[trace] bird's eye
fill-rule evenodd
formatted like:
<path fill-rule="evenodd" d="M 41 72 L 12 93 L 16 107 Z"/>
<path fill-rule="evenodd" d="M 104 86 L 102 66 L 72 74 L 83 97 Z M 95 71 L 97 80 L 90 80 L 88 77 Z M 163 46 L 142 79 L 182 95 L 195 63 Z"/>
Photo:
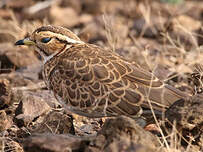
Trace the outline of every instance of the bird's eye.
<path fill-rule="evenodd" d="M 47 38 L 43 38 L 42 37 L 41 42 L 45 43 L 47 43 L 52 39 L 50 37 L 45 37 Z"/>

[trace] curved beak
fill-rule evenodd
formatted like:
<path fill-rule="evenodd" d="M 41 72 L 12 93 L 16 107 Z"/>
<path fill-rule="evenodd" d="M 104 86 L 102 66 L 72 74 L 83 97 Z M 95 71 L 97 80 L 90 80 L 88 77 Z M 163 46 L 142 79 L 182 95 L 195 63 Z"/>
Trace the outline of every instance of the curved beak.
<path fill-rule="evenodd" d="M 35 45 L 35 42 L 29 39 L 30 38 L 27 38 L 20 40 L 15 43 L 15 45 Z"/>

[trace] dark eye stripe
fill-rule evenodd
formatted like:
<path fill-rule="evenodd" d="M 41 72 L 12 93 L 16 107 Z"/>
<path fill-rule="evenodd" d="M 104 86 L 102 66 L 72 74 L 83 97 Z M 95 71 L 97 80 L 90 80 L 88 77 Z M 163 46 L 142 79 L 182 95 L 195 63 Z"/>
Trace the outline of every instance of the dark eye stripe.
<path fill-rule="evenodd" d="M 42 37 L 41 42 L 46 43 L 47 43 L 52 39 L 49 37 L 45 38 L 43 38 Z"/>
<path fill-rule="evenodd" d="M 56 39 L 62 43 L 70 44 L 72 44 L 64 40 L 62 40 L 56 37 Z"/>

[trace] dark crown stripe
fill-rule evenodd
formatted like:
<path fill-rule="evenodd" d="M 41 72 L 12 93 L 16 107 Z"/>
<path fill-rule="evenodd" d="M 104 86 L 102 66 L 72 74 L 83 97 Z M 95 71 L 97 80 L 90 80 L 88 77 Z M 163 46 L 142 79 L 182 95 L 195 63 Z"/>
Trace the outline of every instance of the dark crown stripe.
<path fill-rule="evenodd" d="M 58 31 L 55 27 L 49 26 L 43 26 L 34 31 L 37 33 L 44 31 L 50 31 L 55 33 L 59 33 L 59 29 Z M 62 34 L 62 33 L 61 32 L 61 34 Z"/>
<path fill-rule="evenodd" d="M 76 40 L 80 40 L 75 34 L 67 29 L 62 27 L 48 26 L 43 26 L 34 31 L 37 33 L 44 31 L 49 31 L 55 33 L 62 34 L 60 35 L 65 35 L 71 38 Z"/>

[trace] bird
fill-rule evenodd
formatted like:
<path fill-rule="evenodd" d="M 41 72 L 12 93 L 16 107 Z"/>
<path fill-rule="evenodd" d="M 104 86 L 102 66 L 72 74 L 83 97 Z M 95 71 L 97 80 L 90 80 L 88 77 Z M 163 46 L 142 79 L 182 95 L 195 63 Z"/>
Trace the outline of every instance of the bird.
<path fill-rule="evenodd" d="M 43 78 L 48 89 L 53 93 L 55 97 L 67 110 L 80 115 L 92 118 L 110 117 L 123 115 L 131 117 L 150 116 L 152 115 L 148 112 L 152 110 L 158 113 L 163 111 L 176 101 L 189 96 L 189 95 L 159 80 L 153 73 L 142 68 L 141 66 L 122 57 L 110 49 L 104 49 L 96 45 L 87 43 L 83 41 L 74 33 L 70 30 L 66 28 L 58 26 L 46 25 L 48 26 L 42 26 L 38 28 L 29 36 L 16 42 L 15 45 L 21 45 L 34 46 L 36 52 L 38 52 L 42 58 L 43 64 Z"/>

